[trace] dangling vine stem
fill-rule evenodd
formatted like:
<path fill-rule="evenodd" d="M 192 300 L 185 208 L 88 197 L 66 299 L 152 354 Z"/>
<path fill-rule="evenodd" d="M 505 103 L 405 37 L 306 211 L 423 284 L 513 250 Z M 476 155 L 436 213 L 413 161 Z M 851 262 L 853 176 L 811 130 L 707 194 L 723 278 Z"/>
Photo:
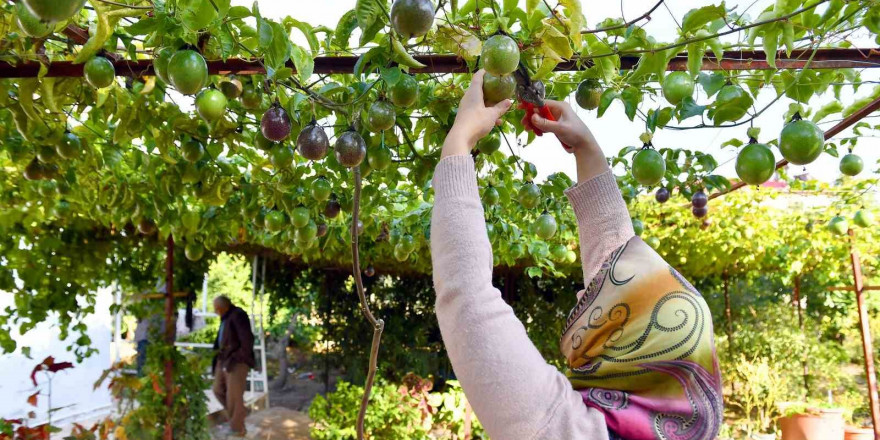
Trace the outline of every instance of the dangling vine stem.
<path fill-rule="evenodd" d="M 384 327 L 384 320 L 375 318 L 370 309 L 365 295 L 360 267 L 358 237 L 359 210 L 362 182 L 360 166 L 353 168 L 355 182 L 351 226 L 352 257 L 353 263 L 353 274 L 362 312 L 373 327 L 374 331 L 372 341 L 367 376 L 360 408 L 357 420 L 357 440 L 364 440 L 364 420 L 377 368 L 377 360 L 381 337 Z"/>

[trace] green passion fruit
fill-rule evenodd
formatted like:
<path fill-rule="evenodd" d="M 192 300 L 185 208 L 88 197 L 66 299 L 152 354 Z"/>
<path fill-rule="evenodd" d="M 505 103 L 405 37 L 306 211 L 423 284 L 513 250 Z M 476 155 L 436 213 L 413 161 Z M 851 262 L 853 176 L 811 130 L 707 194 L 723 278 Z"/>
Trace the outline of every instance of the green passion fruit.
<path fill-rule="evenodd" d="M 208 81 L 208 69 L 207 64 L 203 56 L 194 50 L 185 49 L 177 51 L 168 61 L 167 72 L 168 78 L 173 86 L 181 93 L 185 95 L 194 95 L 204 88 Z"/>
<path fill-rule="evenodd" d="M 316 201 L 321 202 L 328 200 L 331 194 L 332 189 L 330 184 L 328 180 L 324 177 L 320 177 L 315 179 L 311 186 L 310 190 L 312 198 Z"/>
<path fill-rule="evenodd" d="M 78 158 L 82 150 L 82 141 L 78 136 L 70 132 L 65 132 L 56 145 L 57 154 L 64 159 L 74 159 Z"/>
<path fill-rule="evenodd" d="M 322 127 L 313 122 L 303 129 L 299 134 L 296 141 L 297 148 L 300 154 L 307 159 L 315 161 L 323 159 L 326 156 L 329 149 L 329 139 Z"/>
<path fill-rule="evenodd" d="M 300 228 L 295 231 L 295 241 L 299 241 L 306 242 L 310 241 L 316 238 L 318 234 L 318 225 L 312 220 L 308 220 L 306 224 Z"/>
<path fill-rule="evenodd" d="M 101 56 L 95 56 L 85 63 L 84 70 L 84 76 L 87 82 L 92 86 L 98 89 L 109 87 L 113 82 L 115 78 L 115 69 L 113 65 L 108 59 Z"/>
<path fill-rule="evenodd" d="M 389 98 L 394 105 L 402 108 L 406 108 L 412 106 L 417 101 L 419 89 L 418 83 L 414 77 L 410 75 L 403 75 L 399 81 L 390 88 L 389 93 Z"/>
<path fill-rule="evenodd" d="M 556 244 L 550 247 L 550 255 L 551 259 L 557 262 L 562 262 L 566 261 L 567 257 L 568 249 L 562 244 Z"/>
<path fill-rule="evenodd" d="M 351 130 L 345 132 L 337 138 L 335 145 L 335 155 L 338 162 L 342 165 L 348 168 L 352 168 L 356 167 L 362 163 L 366 155 L 366 145 L 362 136 L 355 131 Z"/>
<path fill-rule="evenodd" d="M 52 33 L 54 29 L 53 23 L 42 21 L 37 17 L 23 4 L 19 3 L 16 9 L 16 22 L 20 30 L 26 35 L 33 38 L 42 38 L 46 37 Z"/>
<path fill-rule="evenodd" d="M 535 234 L 540 238 L 544 240 L 549 240 L 556 234 L 557 228 L 557 223 L 554 217 L 545 211 L 541 216 L 539 216 L 535 224 Z"/>
<path fill-rule="evenodd" d="M 225 94 L 218 90 L 214 89 L 205 89 L 199 93 L 195 101 L 196 108 L 199 115 L 209 123 L 216 121 L 223 117 L 228 103 Z"/>
<path fill-rule="evenodd" d="M 483 198 L 484 203 L 488 206 L 492 206 L 498 204 L 500 200 L 500 195 L 497 189 L 493 187 L 489 187 L 484 191 Z"/>
<path fill-rule="evenodd" d="M 509 74 L 515 71 L 520 61 L 520 51 L 518 45 L 511 37 L 504 35 L 494 35 L 485 41 L 482 48 L 481 57 L 482 66 L 487 72 L 499 77 L 505 75 Z"/>
<path fill-rule="evenodd" d="M 40 162 L 45 164 L 49 164 L 53 163 L 57 160 L 59 156 L 56 149 L 46 145 L 43 145 L 39 147 L 38 146 L 36 155 Z"/>
<path fill-rule="evenodd" d="M 864 209 L 859 209 L 861 210 L 857 211 L 853 219 L 855 224 L 860 227 L 867 227 L 871 226 L 874 222 L 875 218 L 873 213 Z"/>
<path fill-rule="evenodd" d="M 31 13 L 41 21 L 53 23 L 67 20 L 75 14 L 79 12 L 85 4 L 87 0 L 22 0 L 23 4 L 29 9 Z"/>
<path fill-rule="evenodd" d="M 666 165 L 665 161 L 660 153 L 653 149 L 647 148 L 643 148 L 633 157 L 632 168 L 632 174 L 636 181 L 642 185 L 647 186 L 651 186 L 660 183 L 666 172 Z"/>
<path fill-rule="evenodd" d="M 641 236 L 644 230 L 644 224 L 640 219 L 634 218 L 631 221 L 634 233 L 637 236 Z"/>
<path fill-rule="evenodd" d="M 256 109 L 260 107 L 262 103 L 262 97 L 259 91 L 256 87 L 252 86 L 247 86 L 243 88 L 241 96 L 241 103 L 244 108 L 250 110 Z"/>
<path fill-rule="evenodd" d="M 171 58 L 174 55 L 175 51 L 167 46 L 154 52 L 153 63 L 154 72 L 158 78 L 162 80 L 165 84 L 170 84 L 170 80 L 168 76 L 168 65 Z"/>
<path fill-rule="evenodd" d="M 434 19 L 435 9 L 431 0 L 396 0 L 391 7 L 390 16 L 392 26 L 397 34 L 407 38 L 419 37 L 426 34 L 431 29 Z"/>
<path fill-rule="evenodd" d="M 185 250 L 184 248 L 186 258 L 191 261 L 196 261 L 200 260 L 203 256 L 205 250 L 203 245 L 197 242 L 188 242 L 185 246 Z"/>
<path fill-rule="evenodd" d="M 838 215 L 832 218 L 826 226 L 827 229 L 832 233 L 836 235 L 844 235 L 848 232 L 849 226 L 846 218 Z"/>
<path fill-rule="evenodd" d="M 287 145 L 282 144 L 271 150 L 270 155 L 270 161 L 273 167 L 277 170 L 289 169 L 293 163 L 294 157 L 293 149 Z"/>
<path fill-rule="evenodd" d="M 268 231 L 272 233 L 276 233 L 282 230 L 286 223 L 286 217 L 284 213 L 280 211 L 276 210 L 272 210 L 266 214 L 264 222 L 265 227 Z"/>
<path fill-rule="evenodd" d="M 396 112 L 394 106 L 389 102 L 382 100 L 380 100 L 373 103 L 370 107 L 367 114 L 367 125 L 371 131 L 376 132 L 387 130 L 393 127 L 396 119 Z"/>
<path fill-rule="evenodd" d="M 850 153 L 845 155 L 844 155 L 840 162 L 839 167 L 840 172 L 845 175 L 850 176 L 855 176 L 861 173 L 863 169 L 864 165 L 862 158 L 860 156 Z"/>
<path fill-rule="evenodd" d="M 310 214 L 307 208 L 303 206 L 298 206 L 292 211 L 291 216 L 292 222 L 295 228 L 302 228 L 306 226 L 309 222 L 310 218 Z"/>
<path fill-rule="evenodd" d="M 665 99 L 672 105 L 678 105 L 684 98 L 693 96 L 695 86 L 695 82 L 688 72 L 682 71 L 677 71 L 666 76 L 662 83 L 662 92 Z"/>
<path fill-rule="evenodd" d="M 491 133 L 490 135 L 486 136 L 478 141 L 476 147 L 481 153 L 486 154 L 491 154 L 499 150 L 501 145 L 501 141 L 500 136 L 496 133 Z"/>
<path fill-rule="evenodd" d="M 486 73 L 483 80 L 483 92 L 485 105 L 489 106 L 493 106 L 499 102 L 507 99 L 511 99 L 514 95 L 516 87 L 516 83 L 515 78 L 511 75 L 498 76 L 490 73 Z"/>
<path fill-rule="evenodd" d="M 602 92 L 595 81 L 582 81 L 578 86 L 575 96 L 576 103 L 582 108 L 586 110 L 592 110 L 598 108 Z"/>
<path fill-rule="evenodd" d="M 797 165 L 805 165 L 810 163 L 817 159 L 822 152 L 824 145 L 824 132 L 814 123 L 810 121 L 799 119 L 791 122 L 785 126 L 780 135 L 779 146 L 780 151 L 783 157 L 791 163 Z"/>
<path fill-rule="evenodd" d="M 261 119 L 261 133 L 268 139 L 275 142 L 280 142 L 286 139 L 290 134 L 292 127 L 291 119 L 285 109 L 276 102 L 263 115 Z"/>
<path fill-rule="evenodd" d="M 200 160 L 203 156 L 205 152 L 204 145 L 199 140 L 195 139 L 191 139 L 183 144 L 181 148 L 181 154 L 185 160 L 191 163 L 194 163 Z"/>
<path fill-rule="evenodd" d="M 392 153 L 390 149 L 383 145 L 381 145 L 370 150 L 367 156 L 367 161 L 370 167 L 375 170 L 380 171 L 387 169 L 392 164 Z"/>
<path fill-rule="evenodd" d="M 265 151 L 270 151 L 278 144 L 268 139 L 264 136 L 261 131 L 256 131 L 254 138 L 254 146 L 259 149 Z"/>
<path fill-rule="evenodd" d="M 521 205 L 527 209 L 533 209 L 538 206 L 540 199 L 541 192 L 537 185 L 531 182 L 527 182 L 520 187 L 517 198 Z"/>
<path fill-rule="evenodd" d="M 765 182 L 772 176 L 775 171 L 775 159 L 773 154 L 769 147 L 764 144 L 758 143 L 750 143 L 743 148 L 739 153 L 736 160 L 735 167 L 736 172 L 739 178 L 744 182 L 751 185 L 759 185 Z"/>

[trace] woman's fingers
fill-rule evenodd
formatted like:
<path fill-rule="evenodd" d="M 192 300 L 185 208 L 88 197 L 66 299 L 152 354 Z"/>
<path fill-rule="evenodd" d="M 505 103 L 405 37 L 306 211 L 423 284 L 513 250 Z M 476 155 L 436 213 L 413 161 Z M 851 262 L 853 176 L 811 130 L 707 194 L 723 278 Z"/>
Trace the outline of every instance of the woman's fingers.
<path fill-rule="evenodd" d="M 497 103 L 493 106 L 491 108 L 495 115 L 495 119 L 499 119 L 508 111 L 512 104 L 512 102 L 510 99 L 506 99 Z"/>
<path fill-rule="evenodd" d="M 546 106 L 549 108 L 554 117 L 558 120 L 567 112 L 570 108 L 567 103 L 561 101 L 551 100 L 544 100 Z"/>
<path fill-rule="evenodd" d="M 483 78 L 485 74 L 485 70 L 479 69 L 473 76 L 471 83 L 462 100 L 468 104 L 483 103 L 483 92 L 482 88 L 483 82 Z"/>
<path fill-rule="evenodd" d="M 532 122 L 534 126 L 542 131 L 546 132 L 557 133 L 561 126 L 558 121 L 551 121 L 540 116 L 540 115 L 536 113 L 532 115 Z"/>

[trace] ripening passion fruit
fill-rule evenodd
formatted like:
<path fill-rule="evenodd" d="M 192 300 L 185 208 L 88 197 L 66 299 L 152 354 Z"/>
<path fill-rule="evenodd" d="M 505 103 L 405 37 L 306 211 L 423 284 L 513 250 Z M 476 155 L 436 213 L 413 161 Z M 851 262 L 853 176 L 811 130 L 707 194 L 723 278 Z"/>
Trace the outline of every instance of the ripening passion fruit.
<path fill-rule="evenodd" d="M 672 105 L 678 105 L 684 98 L 693 96 L 695 86 L 695 82 L 688 72 L 682 71 L 676 71 L 666 76 L 662 84 L 662 90 L 664 98 Z"/>
<path fill-rule="evenodd" d="M 22 0 L 23 3 L 35 17 L 44 22 L 53 23 L 67 20 L 82 9 L 87 0 Z"/>
<path fill-rule="evenodd" d="M 362 136 L 354 130 L 350 130 L 345 132 L 337 138 L 335 145 L 335 153 L 337 161 L 342 165 L 348 168 L 352 168 L 356 167 L 362 163 L 366 155 L 366 145 Z"/>
<path fill-rule="evenodd" d="M 389 98 L 394 105 L 402 108 L 406 108 L 412 106 L 417 101 L 419 89 L 418 83 L 414 77 L 410 75 L 403 75 L 401 79 L 393 86 L 389 89 Z"/>
<path fill-rule="evenodd" d="M 380 100 L 373 103 L 370 107 L 367 114 L 367 125 L 371 131 L 376 132 L 387 130 L 393 127 L 396 119 L 396 112 L 394 106 L 390 103 L 384 100 Z"/>
<path fill-rule="evenodd" d="M 758 143 L 750 143 L 744 147 L 739 153 L 736 160 L 735 167 L 736 172 L 739 178 L 744 182 L 751 185 L 759 185 L 765 182 L 772 176 L 775 171 L 775 159 L 773 154 L 769 147 L 764 144 Z"/>
<path fill-rule="evenodd" d="M 656 191 L 655 196 L 655 200 L 660 203 L 664 203 L 669 200 L 669 199 L 671 195 L 670 191 L 666 188 L 665 187 L 661 187 Z"/>
<path fill-rule="evenodd" d="M 506 99 L 511 99 L 514 95 L 516 87 L 516 83 L 515 78 L 511 75 L 496 76 L 490 73 L 485 73 L 483 80 L 483 86 L 484 102 L 486 106 L 492 106 Z"/>
<path fill-rule="evenodd" d="M 642 185 L 647 186 L 657 185 L 663 178 L 666 172 L 666 163 L 661 154 L 655 150 L 650 148 L 643 148 L 633 157 L 632 168 L 632 174 L 636 181 Z"/>
<path fill-rule="evenodd" d="M 335 195 L 331 195 L 331 197 L 326 204 L 324 210 L 324 215 L 328 218 L 334 218 L 338 216 L 341 210 L 341 206 L 337 199 Z"/>
<path fill-rule="evenodd" d="M 586 110 L 592 110 L 598 108 L 602 92 L 595 81 L 586 80 L 588 81 L 582 81 L 578 86 L 575 96 L 576 103 L 582 108 Z"/>
<path fill-rule="evenodd" d="M 264 113 L 261 119 L 261 133 L 268 139 L 275 142 L 280 142 L 286 139 L 290 134 L 292 126 L 290 117 L 277 101 Z"/>
<path fill-rule="evenodd" d="M 518 45 L 511 37 L 504 35 L 494 35 L 484 42 L 481 54 L 482 67 L 488 72 L 498 77 L 509 74 L 515 71 L 520 61 L 520 51 Z"/>
<path fill-rule="evenodd" d="M 222 118 L 226 110 L 227 104 L 227 98 L 221 91 L 214 89 L 205 89 L 199 93 L 195 101 L 195 104 L 198 114 L 209 123 L 214 122 Z"/>
<path fill-rule="evenodd" d="M 208 69 L 207 64 L 203 56 L 194 50 L 185 49 L 177 51 L 168 61 L 167 72 L 168 78 L 173 86 L 181 93 L 187 95 L 194 95 L 204 88 L 208 81 Z"/>
<path fill-rule="evenodd" d="M 109 87 L 113 82 L 115 78 L 115 69 L 113 65 L 108 59 L 101 56 L 96 56 L 85 63 L 84 70 L 84 76 L 87 82 L 92 86 L 98 89 Z"/>
<path fill-rule="evenodd" d="M 157 228 L 155 223 L 151 220 L 146 218 L 142 218 L 138 223 L 137 228 L 140 233 L 144 235 L 151 235 L 156 232 Z"/>
<path fill-rule="evenodd" d="M 37 17 L 23 4 L 19 3 L 16 8 L 16 22 L 20 30 L 27 36 L 37 39 L 46 37 L 52 33 L 54 29 L 54 27 L 52 23 L 42 21 Z"/>
<path fill-rule="evenodd" d="M 242 94 L 243 90 L 243 86 L 241 82 L 238 78 L 234 77 L 230 77 L 228 78 L 224 78 L 219 84 L 220 91 L 223 93 L 226 98 L 231 100 L 239 98 Z"/>
<path fill-rule="evenodd" d="M 698 191 L 693 194 L 691 201 L 692 206 L 698 208 L 703 208 L 707 206 L 708 202 L 708 196 L 702 191 Z"/>
<path fill-rule="evenodd" d="M 46 177 L 46 168 L 37 158 L 33 158 L 28 164 L 23 171 L 23 175 L 26 179 L 31 181 L 40 180 Z"/>
<path fill-rule="evenodd" d="M 312 121 L 299 134 L 296 141 L 296 145 L 299 152 L 302 156 L 310 160 L 316 161 L 322 159 L 326 156 L 329 149 L 329 140 L 327 135 L 323 128 Z"/>
<path fill-rule="evenodd" d="M 824 145 L 824 131 L 811 121 L 800 119 L 796 119 L 785 126 L 780 135 L 779 146 L 780 151 L 783 157 L 791 163 L 797 165 L 805 165 L 811 163 L 818 158 L 822 152 Z"/>
<path fill-rule="evenodd" d="M 391 23 L 396 33 L 406 38 L 418 37 L 426 34 L 431 28 L 434 20 L 435 8 L 431 0 L 396 0 L 393 4 L 390 11 Z"/>

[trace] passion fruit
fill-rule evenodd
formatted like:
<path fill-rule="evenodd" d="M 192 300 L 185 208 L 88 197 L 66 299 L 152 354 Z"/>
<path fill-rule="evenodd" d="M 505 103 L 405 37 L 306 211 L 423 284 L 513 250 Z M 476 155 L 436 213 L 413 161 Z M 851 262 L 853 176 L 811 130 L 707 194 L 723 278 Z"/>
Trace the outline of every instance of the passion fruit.
<path fill-rule="evenodd" d="M 855 176 L 861 173 L 863 169 L 864 165 L 863 161 L 861 157 L 852 153 L 844 155 L 840 162 L 839 167 L 840 172 L 845 175 L 850 176 Z"/>
<path fill-rule="evenodd" d="M 294 153 L 291 147 L 282 144 L 274 148 L 270 153 L 270 161 L 275 170 L 282 170 L 291 168 L 294 158 Z"/>
<path fill-rule="evenodd" d="M 769 147 L 764 144 L 758 143 L 750 143 L 744 147 L 739 153 L 736 160 L 735 169 L 738 176 L 743 182 L 752 185 L 759 185 L 765 182 L 772 176 L 775 171 L 775 159 L 773 154 Z"/>
<path fill-rule="evenodd" d="M 545 211 L 536 221 L 534 230 L 536 235 L 543 240 L 549 240 L 554 236 L 557 230 L 557 223 L 554 217 Z"/>
<path fill-rule="evenodd" d="M 483 202 L 488 206 L 492 206 L 498 204 L 500 200 L 500 194 L 497 189 L 493 187 L 489 187 L 484 191 L 483 198 Z"/>
<path fill-rule="evenodd" d="M 814 123 L 807 120 L 799 119 L 791 122 L 785 126 L 781 133 L 779 143 L 779 148 L 783 157 L 791 163 L 797 165 L 805 165 L 810 163 L 817 159 L 822 152 L 824 145 L 824 132 Z"/>
<path fill-rule="evenodd" d="M 296 141 L 297 148 L 300 154 L 307 159 L 315 161 L 323 159 L 326 156 L 329 149 L 329 139 L 324 129 L 313 121 L 302 130 L 299 134 Z"/>
<path fill-rule="evenodd" d="M 169 60 L 167 68 L 167 74 L 171 84 L 181 93 L 185 95 L 194 95 L 204 88 L 208 81 L 208 69 L 207 64 L 203 56 L 194 50 L 185 49 L 177 51 Z"/>
<path fill-rule="evenodd" d="M 527 182 L 520 187 L 517 199 L 524 208 L 529 209 L 533 209 L 538 206 L 541 192 L 537 185 L 531 182 Z"/>
<path fill-rule="evenodd" d="M 634 233 L 637 236 L 641 236 L 644 231 L 644 224 L 640 219 L 634 218 L 631 221 Z"/>
<path fill-rule="evenodd" d="M 705 207 L 699 207 L 693 206 L 692 209 L 692 213 L 695 217 L 700 218 L 701 218 L 705 217 L 708 213 L 708 207 L 704 206 Z"/>
<path fill-rule="evenodd" d="M 198 161 L 203 157 L 205 152 L 204 145 L 199 140 L 195 139 L 191 139 L 183 144 L 181 148 L 181 154 L 185 160 L 191 163 L 194 163 Z"/>
<path fill-rule="evenodd" d="M 656 191 L 655 196 L 655 200 L 660 203 L 664 203 L 669 200 L 669 199 L 671 195 L 670 191 L 666 188 L 665 187 L 661 187 Z"/>
<path fill-rule="evenodd" d="M 261 133 L 268 139 L 275 142 L 280 142 L 286 139 L 290 134 L 292 126 L 290 117 L 284 108 L 276 101 L 264 114 L 261 119 Z"/>
<path fill-rule="evenodd" d="M 494 35 L 485 41 L 482 48 L 481 58 L 482 66 L 487 72 L 499 77 L 505 75 L 512 73 L 516 70 L 520 60 L 520 51 L 518 45 L 511 37 L 504 35 Z"/>
<path fill-rule="evenodd" d="M 242 94 L 243 90 L 243 86 L 241 82 L 238 78 L 232 77 L 224 78 L 219 84 L 220 91 L 223 93 L 226 98 L 231 100 L 239 98 Z"/>
<path fill-rule="evenodd" d="M 331 199 L 326 203 L 324 210 L 324 215 L 328 218 L 336 218 L 341 211 L 341 206 L 337 199 L 336 199 L 335 195 L 331 195 Z"/>
<path fill-rule="evenodd" d="M 203 257 L 205 249 L 203 245 L 199 243 L 193 241 L 186 244 L 184 250 L 185 256 L 188 260 L 193 261 L 199 261 Z"/>
<path fill-rule="evenodd" d="M 256 131 L 254 138 L 254 146 L 259 149 L 265 151 L 271 151 L 278 144 L 268 139 L 263 135 L 261 131 Z"/>
<path fill-rule="evenodd" d="M 362 136 L 354 130 L 349 130 L 339 136 L 335 144 L 335 155 L 338 162 L 342 165 L 348 168 L 354 168 L 362 163 L 366 155 L 366 145 Z"/>
<path fill-rule="evenodd" d="M 676 71 L 666 76 L 663 81 L 662 86 L 662 92 L 665 99 L 674 106 L 679 104 L 684 98 L 693 96 L 695 86 L 695 82 L 688 72 L 680 71 Z"/>
<path fill-rule="evenodd" d="M 859 209 L 861 210 L 857 211 L 853 219 L 855 224 L 860 227 L 867 227 L 871 226 L 874 222 L 875 218 L 873 213 L 864 209 Z"/>
<path fill-rule="evenodd" d="M 390 88 L 389 93 L 389 98 L 394 105 L 398 107 L 405 108 L 412 106 L 417 101 L 419 89 L 418 83 L 414 77 L 410 75 L 404 75 L 395 85 Z"/>
<path fill-rule="evenodd" d="M 328 231 L 328 225 L 324 223 L 322 223 L 317 225 L 317 231 L 316 236 L 319 237 L 325 237 Z"/>
<path fill-rule="evenodd" d="M 704 191 L 698 191 L 693 194 L 691 201 L 692 207 L 702 208 L 707 206 L 708 202 L 708 198 Z"/>
<path fill-rule="evenodd" d="M 849 231 L 849 226 L 846 218 L 838 215 L 832 218 L 829 222 L 826 227 L 830 232 L 836 235 L 844 235 Z"/>
<path fill-rule="evenodd" d="M 57 154 L 64 159 L 74 159 L 78 158 L 82 150 L 82 141 L 78 136 L 70 132 L 65 132 L 59 141 L 56 145 Z"/>
<path fill-rule="evenodd" d="M 582 81 L 578 86 L 575 96 L 576 103 L 582 108 L 586 110 L 592 110 L 598 108 L 602 92 L 595 81 L 591 81 Z"/>
<path fill-rule="evenodd" d="M 37 17 L 23 4 L 20 2 L 16 8 L 16 22 L 20 30 L 26 35 L 32 38 L 37 38 L 37 39 L 46 37 L 52 33 L 54 29 L 54 27 L 52 23 L 42 21 Z"/>
<path fill-rule="evenodd" d="M 331 194 L 332 189 L 330 184 L 325 177 L 318 177 L 312 184 L 310 190 L 312 198 L 316 201 L 321 202 L 328 200 Z"/>
<path fill-rule="evenodd" d="M 647 186 L 657 185 L 663 178 L 666 172 L 666 163 L 661 154 L 655 150 L 650 148 L 643 148 L 633 157 L 632 168 L 632 174 L 636 181 L 642 185 Z"/>
<path fill-rule="evenodd" d="M 154 74 L 166 84 L 170 84 L 170 80 L 168 76 L 168 65 L 171 58 L 175 52 L 172 48 L 165 47 L 158 50 L 154 53 L 153 62 Z"/>
<path fill-rule="evenodd" d="M 151 220 L 146 218 L 142 218 L 138 223 L 137 228 L 140 233 L 144 235 L 151 235 L 156 232 L 157 228 L 155 223 Z"/>
<path fill-rule="evenodd" d="M 44 145 L 37 148 L 37 158 L 41 163 L 46 164 L 52 164 L 57 160 L 59 156 L 56 149 L 49 146 Z"/>
<path fill-rule="evenodd" d="M 282 230 L 286 223 L 286 217 L 284 213 L 280 211 L 276 210 L 272 210 L 266 214 L 264 222 L 265 227 L 268 231 L 272 233 L 276 233 Z"/>
<path fill-rule="evenodd" d="M 25 179 L 33 181 L 38 180 L 45 178 L 47 169 L 45 167 L 38 159 L 34 158 L 28 164 L 23 171 L 23 175 Z"/>
<path fill-rule="evenodd" d="M 228 101 L 224 93 L 215 89 L 205 89 L 199 93 L 195 101 L 195 104 L 198 114 L 209 123 L 219 120 L 225 113 Z"/>
<path fill-rule="evenodd" d="M 483 86 L 484 102 L 486 106 L 493 106 L 497 103 L 507 99 L 511 99 L 514 95 L 516 87 L 516 83 L 515 78 L 511 75 L 496 76 L 490 73 L 485 73 L 483 81 Z"/>
<path fill-rule="evenodd" d="M 477 142 L 476 147 L 481 153 L 486 154 L 491 154 L 499 150 L 501 145 L 501 141 L 500 136 L 496 133 L 491 133 L 491 134 L 481 139 Z"/>
<path fill-rule="evenodd" d="M 87 82 L 92 86 L 98 89 L 109 87 L 113 82 L 115 78 L 115 69 L 113 65 L 108 59 L 101 56 L 95 56 L 85 63 L 84 70 L 84 76 Z"/>
<path fill-rule="evenodd" d="M 250 110 L 256 109 L 260 107 L 262 103 L 262 97 L 258 89 L 252 86 L 247 86 L 243 88 L 241 96 L 241 103 L 244 108 Z"/>
<path fill-rule="evenodd" d="M 295 228 L 302 228 L 308 224 L 310 219 L 310 215 L 308 209 L 303 206 L 297 206 L 291 214 L 291 219 L 293 224 Z"/>
<path fill-rule="evenodd" d="M 53 23 L 67 20 L 82 9 L 87 0 L 21 0 L 35 17 L 44 22 Z"/>
<path fill-rule="evenodd" d="M 367 156 L 367 162 L 370 167 L 375 170 L 380 171 L 387 169 L 392 164 L 392 153 L 390 149 L 383 145 L 381 145 L 370 150 Z"/>
<path fill-rule="evenodd" d="M 418 37 L 426 34 L 431 28 L 434 20 L 435 8 L 431 0 L 396 0 L 393 4 L 390 11 L 391 23 L 396 33 L 406 38 Z"/>
<path fill-rule="evenodd" d="M 396 112 L 394 106 L 390 103 L 384 100 L 380 100 L 373 103 L 370 107 L 367 114 L 367 125 L 371 131 L 376 132 L 387 130 L 393 127 L 396 119 Z"/>

